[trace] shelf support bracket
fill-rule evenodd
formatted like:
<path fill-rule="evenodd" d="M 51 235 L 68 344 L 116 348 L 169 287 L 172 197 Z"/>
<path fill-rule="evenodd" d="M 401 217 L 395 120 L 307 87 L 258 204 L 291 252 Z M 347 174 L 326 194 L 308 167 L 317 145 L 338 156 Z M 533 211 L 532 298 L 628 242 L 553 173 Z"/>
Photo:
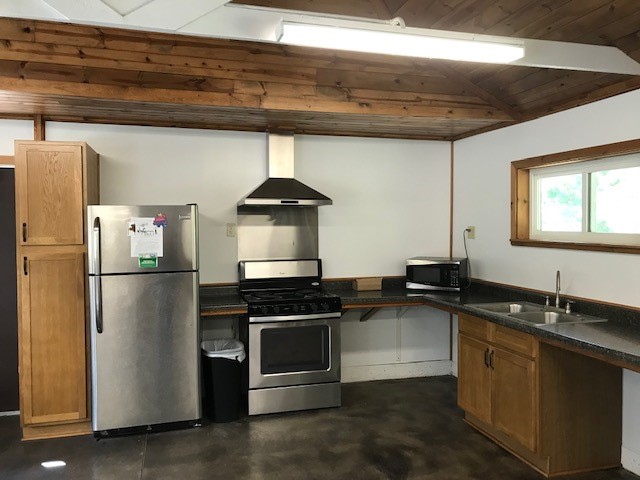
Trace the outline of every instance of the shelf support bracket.
<path fill-rule="evenodd" d="M 380 307 L 372 307 L 374 308 L 367 309 L 367 311 L 360 315 L 360 322 L 365 322 L 369 319 L 376 313 L 380 310 Z"/>

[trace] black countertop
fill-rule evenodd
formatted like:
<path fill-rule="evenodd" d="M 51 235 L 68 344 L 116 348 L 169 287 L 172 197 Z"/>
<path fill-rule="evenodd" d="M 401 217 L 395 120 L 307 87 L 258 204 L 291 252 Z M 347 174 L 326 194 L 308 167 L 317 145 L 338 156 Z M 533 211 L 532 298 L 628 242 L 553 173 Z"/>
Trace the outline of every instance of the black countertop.
<path fill-rule="evenodd" d="M 325 290 L 341 297 L 343 305 L 354 308 L 360 305 L 364 308 L 378 304 L 408 304 L 427 305 L 431 304 L 435 306 L 458 311 L 461 306 L 467 303 L 476 303 L 498 301 L 505 300 L 505 294 L 487 289 L 479 288 L 475 285 L 461 292 L 429 292 L 406 289 L 404 279 L 394 278 L 384 278 L 381 291 L 359 291 L 353 290 L 351 281 L 327 281 L 323 283 Z"/>
<path fill-rule="evenodd" d="M 640 311 L 603 304 L 593 301 L 579 300 L 573 307 L 574 312 L 606 318 L 609 322 L 601 323 L 535 326 L 513 318 L 472 307 L 468 304 L 507 301 L 528 301 L 541 304 L 545 301 L 541 294 L 524 290 L 476 282 L 461 292 L 418 292 L 405 289 L 404 280 L 397 278 L 384 278 L 381 291 L 353 291 L 350 281 L 324 281 L 323 285 L 326 290 L 341 297 L 343 305 L 353 308 L 367 308 L 386 305 L 425 305 L 469 314 L 534 335 L 539 338 L 582 350 L 640 371 Z M 202 287 L 200 294 L 200 308 L 202 316 L 233 314 L 246 312 L 247 305 L 234 286 L 224 287 Z"/>
<path fill-rule="evenodd" d="M 240 295 L 237 286 L 200 286 L 200 312 L 202 316 L 220 315 L 241 313 L 245 313 L 247 309 L 247 304 Z"/>

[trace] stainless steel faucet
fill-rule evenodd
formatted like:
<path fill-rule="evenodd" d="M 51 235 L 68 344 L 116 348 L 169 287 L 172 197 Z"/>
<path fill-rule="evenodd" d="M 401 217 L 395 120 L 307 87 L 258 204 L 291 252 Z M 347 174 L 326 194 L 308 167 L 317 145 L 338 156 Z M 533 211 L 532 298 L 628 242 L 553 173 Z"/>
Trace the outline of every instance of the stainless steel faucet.
<path fill-rule="evenodd" d="M 556 274 L 556 285 L 555 304 L 556 308 L 560 308 L 560 296 L 561 280 L 560 271 L 558 270 Z"/>

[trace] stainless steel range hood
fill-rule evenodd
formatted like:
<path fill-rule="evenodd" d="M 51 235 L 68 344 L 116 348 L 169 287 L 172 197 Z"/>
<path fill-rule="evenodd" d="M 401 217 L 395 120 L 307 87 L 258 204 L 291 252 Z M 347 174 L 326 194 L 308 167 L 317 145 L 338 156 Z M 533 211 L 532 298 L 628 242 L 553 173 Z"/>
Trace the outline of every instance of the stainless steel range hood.
<path fill-rule="evenodd" d="M 275 205 L 290 206 L 311 206 L 332 205 L 332 200 L 294 178 L 294 135 L 288 135 L 269 133 L 267 137 L 268 153 L 268 179 L 254 190 L 239 201 L 237 206 L 271 206 Z"/>

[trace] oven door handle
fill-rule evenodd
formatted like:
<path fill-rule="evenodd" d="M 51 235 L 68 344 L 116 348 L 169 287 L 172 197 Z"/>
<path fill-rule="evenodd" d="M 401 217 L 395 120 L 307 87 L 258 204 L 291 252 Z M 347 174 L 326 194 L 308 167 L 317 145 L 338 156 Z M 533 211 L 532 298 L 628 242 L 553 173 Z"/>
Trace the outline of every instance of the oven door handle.
<path fill-rule="evenodd" d="M 326 319 L 337 318 L 341 317 L 341 312 L 329 312 L 327 313 L 315 313 L 311 314 L 289 315 L 258 316 L 249 316 L 249 323 L 271 323 L 276 322 L 299 321 L 310 321 Z"/>

